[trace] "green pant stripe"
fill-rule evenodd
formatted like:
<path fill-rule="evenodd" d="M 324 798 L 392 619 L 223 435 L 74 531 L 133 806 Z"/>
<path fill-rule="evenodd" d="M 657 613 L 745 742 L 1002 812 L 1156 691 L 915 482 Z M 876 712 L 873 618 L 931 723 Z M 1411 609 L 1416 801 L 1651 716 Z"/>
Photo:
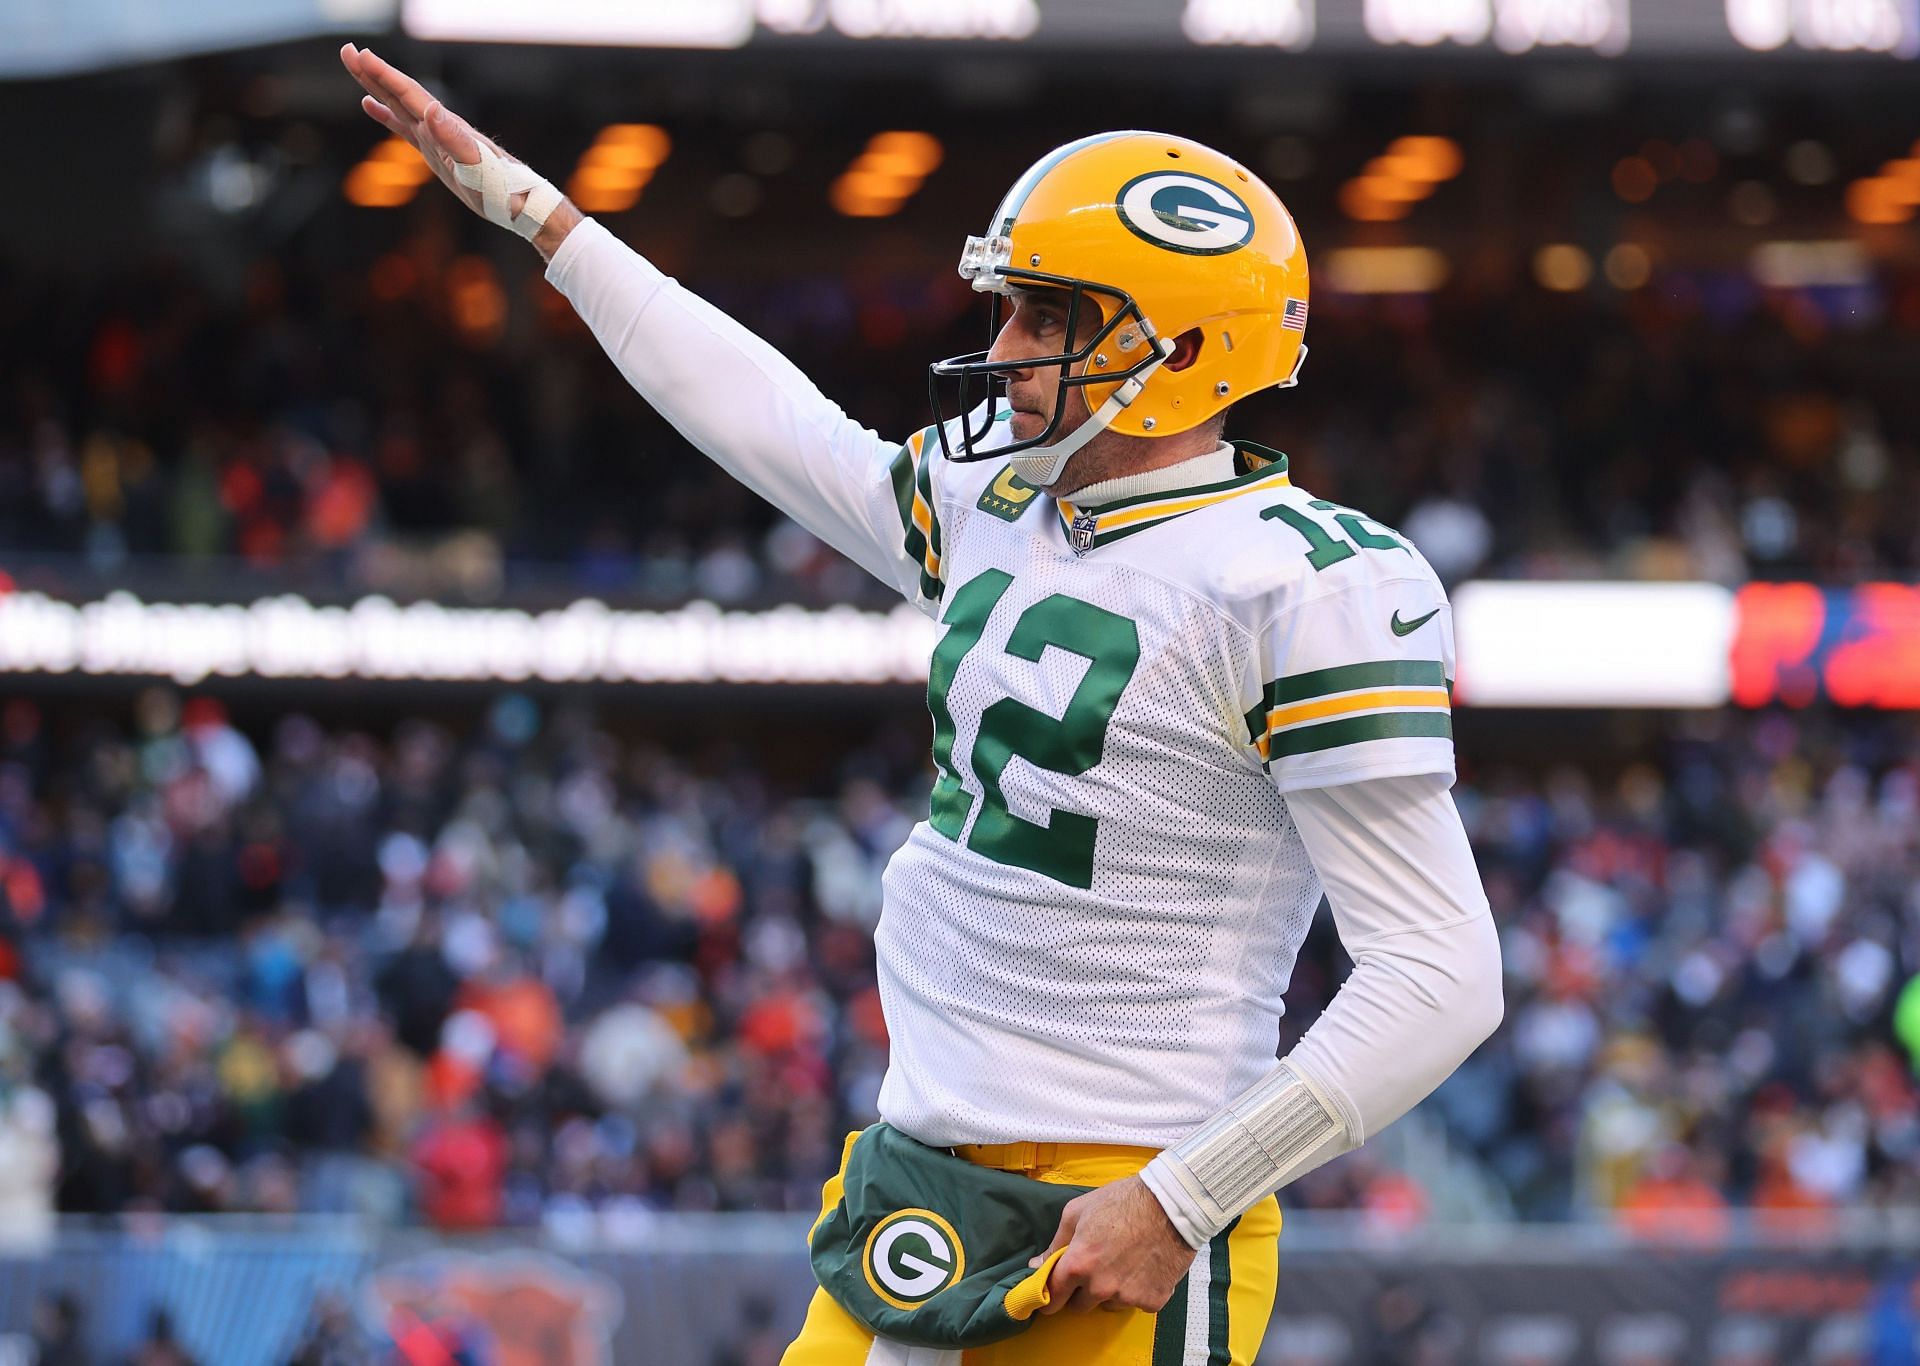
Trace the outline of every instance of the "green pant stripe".
<path fill-rule="evenodd" d="M 1183 1366 L 1188 1315 L 1189 1279 L 1183 1276 L 1166 1305 L 1156 1314 L 1151 1366 Z"/>
<path fill-rule="evenodd" d="M 1228 1294 L 1231 1281 L 1230 1266 L 1231 1261 L 1230 1238 L 1240 1220 L 1236 1219 L 1212 1241 L 1208 1312 L 1209 1317 L 1207 1366 L 1231 1366 L 1231 1351 L 1229 1333 Z"/>
<path fill-rule="evenodd" d="M 1311 671 L 1278 679 L 1266 686 L 1268 706 L 1272 707 L 1330 694 L 1366 688 L 1393 686 L 1442 686 L 1447 682 L 1443 665 L 1435 661 L 1390 660 L 1354 664 Z"/>
<path fill-rule="evenodd" d="M 1451 738 L 1451 716 L 1445 712 L 1409 712 L 1401 711 L 1341 719 L 1277 733 L 1270 738 L 1269 761 L 1369 741 L 1399 738 Z"/>

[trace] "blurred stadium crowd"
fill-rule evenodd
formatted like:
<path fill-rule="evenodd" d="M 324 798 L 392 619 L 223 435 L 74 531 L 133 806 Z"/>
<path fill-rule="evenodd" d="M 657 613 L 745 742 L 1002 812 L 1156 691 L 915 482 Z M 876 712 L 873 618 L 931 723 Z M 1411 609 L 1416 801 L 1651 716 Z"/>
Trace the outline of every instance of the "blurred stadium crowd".
<path fill-rule="evenodd" d="M 772 780 L 743 744 L 692 754 L 609 733 L 588 710 L 507 694 L 471 727 L 405 720 L 387 735 L 292 714 L 249 736 L 213 701 L 156 689 L 141 696 L 133 722 L 48 717 L 25 699 L 0 708 L 0 1230 L 30 1240 L 59 1212 L 335 1211 L 456 1229 L 502 1224 L 615 1238 L 659 1209 L 810 1209 L 845 1129 L 869 1121 L 886 1050 L 870 949 L 880 867 L 926 802 L 912 718 L 849 734 L 841 768 L 810 785 Z M 1713 1236 L 1736 1204 L 1808 1220 L 1842 1208 L 1920 1202 L 1920 772 L 1911 725 L 1725 713 L 1678 718 L 1649 758 L 1602 779 L 1573 766 L 1469 768 L 1458 794 L 1504 938 L 1508 1022 L 1427 1108 L 1500 1210 L 1535 1218 L 1599 1217 Z M 1368 1149 L 1289 1188 L 1287 1199 L 1405 1226 L 1456 1196 Z M 1324 920 L 1297 969 L 1285 1042 L 1311 1021 L 1346 969 Z"/>
<path fill-rule="evenodd" d="M 238 594 L 290 586 L 324 594 L 371 590 L 469 599 L 584 592 L 631 602 L 881 601 L 885 593 L 701 460 L 625 386 L 526 255 L 459 256 L 443 227 L 428 219 L 369 267 L 289 255 L 251 260 L 223 294 L 176 260 L 134 260 L 87 280 L 0 270 L 0 538 L 11 572 L 67 594 L 115 584 L 136 564 L 150 592 Z M 1664 271 L 1633 292 L 1556 293 L 1471 263 L 1437 296 L 1316 293 L 1312 357 L 1301 389 L 1259 404 L 1235 432 L 1293 453 L 1300 483 L 1363 508 L 1411 534 L 1446 576 L 1861 579 L 1910 572 L 1920 563 L 1920 402 L 1907 378 L 1920 362 L 1920 284 L 1770 293 L 1743 273 Z M 975 345 L 982 319 L 951 267 L 948 242 L 915 238 L 880 263 L 752 285 L 691 262 L 687 280 L 792 354 L 861 420 L 901 438 L 924 422 L 924 362 Z"/>
<path fill-rule="evenodd" d="M 926 807 L 924 720 L 904 700 L 876 727 L 810 718 L 838 757 L 801 780 L 780 776 L 750 736 L 726 737 L 727 700 L 669 744 L 623 732 L 641 711 L 506 694 L 481 718 L 368 720 L 344 692 L 307 714 L 231 720 L 219 702 L 158 689 L 135 701 L 0 699 L 0 1235 L 32 1240 L 61 1212 L 334 1211 L 457 1229 L 502 1225 L 613 1235 L 657 1209 L 812 1209 L 845 1129 L 868 1121 L 887 1053 L 870 952 L 881 865 Z M 403 220 L 335 214 L 276 250 L 265 227 L 229 225 L 241 254 L 187 240 L 73 272 L 0 263 L 0 585 L 195 600 L 283 591 L 491 602 L 888 602 L 887 592 L 699 458 L 629 390 L 517 242 L 472 255 L 449 207 L 422 205 Z M 1445 1214 L 1607 1219 L 1714 1234 L 1740 1204 L 1786 1217 L 1920 1200 L 1920 737 L 1907 721 L 1799 711 L 1664 717 L 1657 741 L 1581 757 L 1560 744 L 1511 766 L 1465 745 L 1459 798 L 1501 926 L 1509 975 L 1506 1025 L 1410 1122 L 1441 1127 L 1459 1184 L 1371 1147 L 1289 1188 L 1289 1201 L 1397 1224 Z M 1828 585 L 1920 572 L 1920 281 L 1890 263 L 1869 281 L 1768 289 L 1750 271 L 1648 257 L 1608 287 L 1552 289 L 1496 248 L 1459 252 L 1439 293 L 1342 293 L 1321 270 L 1302 387 L 1256 404 L 1229 431 L 1291 453 L 1298 483 L 1400 526 L 1447 577 L 1806 578 Z M 979 345 L 983 316 L 952 268 L 964 229 L 870 225 L 855 259 L 833 227 L 795 235 L 718 210 L 639 245 L 791 355 L 858 419 L 902 437 L 923 423 L 925 361 Z M 1325 924 L 1298 964 L 1282 1046 L 1317 1015 L 1345 968 Z"/>

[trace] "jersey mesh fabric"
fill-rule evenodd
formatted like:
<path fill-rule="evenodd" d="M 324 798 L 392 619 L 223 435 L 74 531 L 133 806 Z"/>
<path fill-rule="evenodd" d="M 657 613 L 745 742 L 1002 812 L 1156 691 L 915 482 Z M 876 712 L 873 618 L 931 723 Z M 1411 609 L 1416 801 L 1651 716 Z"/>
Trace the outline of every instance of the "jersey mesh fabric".
<path fill-rule="evenodd" d="M 955 725 L 954 768 L 973 801 L 959 841 L 921 824 L 889 865 L 876 948 L 893 1053 L 879 1108 L 888 1122 L 927 1142 L 1100 1141 L 1162 1146 L 1174 1142 L 1273 1064 L 1282 994 L 1322 890 L 1284 804 L 1246 742 L 1239 680 L 1255 668 L 1248 638 L 1193 596 L 1121 560 L 1075 559 L 1035 511 L 1016 525 L 956 508 L 950 511 L 948 591 L 988 569 L 1012 575 L 974 647 L 959 661 L 947 699 Z M 1049 772 L 1015 756 L 1002 776 L 1010 813 L 1046 825 L 1055 808 L 1098 818 L 1091 886 L 1085 889 L 986 857 L 967 845 L 985 801 L 970 762 L 986 706 L 1007 697 L 1059 718 L 1090 667 L 1087 657 L 1053 646 L 1031 661 L 1005 649 L 1023 611 L 1063 593 L 1135 623 L 1140 657 L 1107 726 L 1100 762 L 1078 776 Z"/>

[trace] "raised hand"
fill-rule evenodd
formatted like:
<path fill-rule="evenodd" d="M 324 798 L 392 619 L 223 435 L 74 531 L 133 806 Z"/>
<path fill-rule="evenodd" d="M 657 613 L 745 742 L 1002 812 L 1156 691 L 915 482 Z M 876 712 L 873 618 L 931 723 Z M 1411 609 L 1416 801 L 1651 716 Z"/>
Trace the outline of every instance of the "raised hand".
<path fill-rule="evenodd" d="M 431 95 L 420 83 L 369 50 L 348 43 L 339 51 L 343 64 L 367 92 L 361 101 L 362 110 L 393 134 L 413 144 L 441 181 L 475 213 L 483 213 L 479 192 L 459 184 L 453 169 L 455 164 L 478 165 L 482 143 L 502 157 L 505 153 Z M 512 208 L 518 212 L 525 195 L 516 195 Z"/>
<path fill-rule="evenodd" d="M 360 103 L 363 111 L 394 135 L 411 143 L 445 186 L 472 211 L 497 223 L 531 235 L 536 247 L 549 259 L 581 216 L 574 206 L 427 91 L 419 82 L 370 51 L 348 43 L 340 49 L 342 63 L 367 92 Z M 482 185 L 470 170 L 464 181 L 458 168 L 479 167 L 489 154 L 511 164 L 509 177 L 500 177 L 501 164 L 489 161 L 495 211 L 489 212 Z M 520 218 L 529 198 L 529 184 L 544 196 L 531 219 Z"/>

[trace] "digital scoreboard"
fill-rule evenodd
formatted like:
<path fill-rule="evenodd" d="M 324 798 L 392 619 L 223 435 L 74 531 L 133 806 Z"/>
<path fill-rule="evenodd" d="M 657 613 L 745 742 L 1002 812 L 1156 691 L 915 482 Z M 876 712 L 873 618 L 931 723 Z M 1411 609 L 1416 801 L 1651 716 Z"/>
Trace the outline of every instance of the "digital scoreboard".
<path fill-rule="evenodd" d="M 1589 54 L 1598 58 L 1847 55 L 1903 59 L 1920 55 L 1920 0 L 703 0 L 696 6 L 681 0 L 401 0 L 402 25 L 417 36 L 439 39 L 726 48 L 800 42 L 960 42 L 1099 48 L 1250 48 L 1301 53 L 1419 52 L 1519 56 L 1536 53 Z"/>

